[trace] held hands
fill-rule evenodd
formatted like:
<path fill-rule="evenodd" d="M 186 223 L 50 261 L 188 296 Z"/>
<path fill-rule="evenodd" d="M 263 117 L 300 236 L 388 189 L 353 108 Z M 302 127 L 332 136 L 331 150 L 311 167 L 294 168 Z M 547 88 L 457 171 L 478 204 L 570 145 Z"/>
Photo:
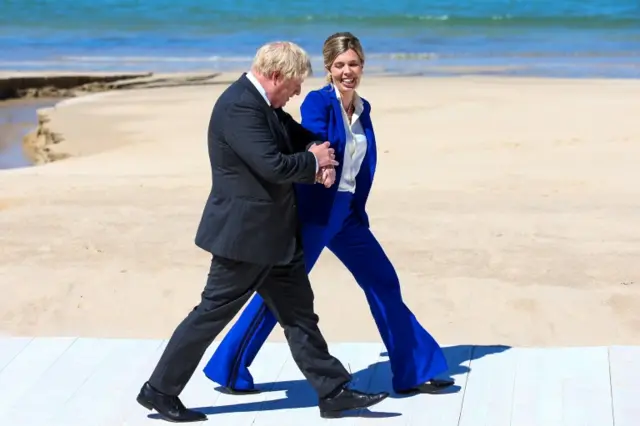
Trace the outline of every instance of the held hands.
<path fill-rule="evenodd" d="M 316 176 L 316 182 L 323 184 L 327 189 L 335 182 L 336 176 L 335 166 L 339 164 L 335 159 L 335 154 L 334 149 L 329 147 L 330 143 L 326 140 L 324 143 L 316 145 L 312 145 L 309 149 L 316 157 L 319 166 L 319 170 Z"/>
<path fill-rule="evenodd" d="M 337 166 L 339 163 L 335 159 L 335 152 L 333 148 L 330 148 L 330 142 L 326 141 L 321 144 L 313 144 L 308 150 L 313 153 L 317 159 L 319 168 L 323 168 L 329 166 Z"/>
<path fill-rule="evenodd" d="M 316 182 L 323 184 L 327 189 L 335 182 L 336 176 L 336 172 L 335 168 L 331 166 L 326 166 L 328 167 L 321 168 L 316 176 Z"/>

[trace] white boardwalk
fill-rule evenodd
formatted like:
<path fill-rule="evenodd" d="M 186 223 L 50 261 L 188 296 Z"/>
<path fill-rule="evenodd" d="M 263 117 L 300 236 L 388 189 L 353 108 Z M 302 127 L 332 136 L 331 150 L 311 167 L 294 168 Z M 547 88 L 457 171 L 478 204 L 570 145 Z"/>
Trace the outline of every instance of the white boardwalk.
<path fill-rule="evenodd" d="M 246 425 L 265 426 L 270 425 L 297 426 L 323 424 L 357 425 L 361 424 L 439 426 L 640 426 L 640 347 L 603 347 L 542 349 L 487 346 L 448 346 L 445 351 L 458 386 L 454 392 L 444 395 L 392 396 L 369 411 L 342 419 L 326 420 L 319 417 L 314 394 L 294 364 L 284 343 L 267 343 L 260 352 L 251 370 L 263 393 L 249 396 L 232 396 L 219 393 L 201 370 L 216 344 L 209 349 L 202 364 L 181 396 L 187 407 L 199 408 L 210 416 L 207 424 L 237 426 Z M 0 337 L 0 424 L 4 426 L 77 426 L 159 425 L 168 424 L 136 404 L 135 398 L 163 349 L 165 341 L 154 340 L 68 338 L 34 338 Z M 377 343 L 331 344 L 331 351 L 352 370 L 358 389 L 391 390 L 388 360 L 382 345 Z"/>

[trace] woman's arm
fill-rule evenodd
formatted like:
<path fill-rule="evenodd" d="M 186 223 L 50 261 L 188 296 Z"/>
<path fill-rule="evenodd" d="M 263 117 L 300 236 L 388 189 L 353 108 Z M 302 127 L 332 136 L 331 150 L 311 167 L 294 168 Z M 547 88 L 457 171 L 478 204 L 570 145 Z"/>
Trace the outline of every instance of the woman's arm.
<path fill-rule="evenodd" d="M 302 127 L 306 129 L 310 132 L 315 135 L 315 138 L 324 141 L 328 140 L 328 126 L 330 107 L 320 93 L 316 91 L 313 91 L 308 93 L 300 108 L 301 116 L 301 121 Z"/>
<path fill-rule="evenodd" d="M 286 115 L 285 126 L 294 146 L 295 151 L 300 152 L 308 149 L 312 143 L 322 143 L 327 140 L 327 125 L 329 109 L 325 104 L 321 95 L 316 92 L 310 92 L 303 102 L 301 108 L 302 124 L 297 123 L 288 113 L 281 112 Z"/>

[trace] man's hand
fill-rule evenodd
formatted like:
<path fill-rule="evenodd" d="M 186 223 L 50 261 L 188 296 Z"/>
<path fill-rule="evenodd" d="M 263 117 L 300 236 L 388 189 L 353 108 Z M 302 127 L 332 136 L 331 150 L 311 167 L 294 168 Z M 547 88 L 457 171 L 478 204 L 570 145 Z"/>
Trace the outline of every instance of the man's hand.
<path fill-rule="evenodd" d="M 327 141 L 321 144 L 315 144 L 310 147 L 309 151 L 313 153 L 317 159 L 319 168 L 321 169 L 328 166 L 337 166 L 339 163 L 335 159 L 335 153 L 333 148 L 330 148 L 330 142 Z"/>
<path fill-rule="evenodd" d="M 330 166 L 321 168 L 316 176 L 316 182 L 323 184 L 327 189 L 335 183 L 336 175 L 336 171 L 334 167 Z"/>

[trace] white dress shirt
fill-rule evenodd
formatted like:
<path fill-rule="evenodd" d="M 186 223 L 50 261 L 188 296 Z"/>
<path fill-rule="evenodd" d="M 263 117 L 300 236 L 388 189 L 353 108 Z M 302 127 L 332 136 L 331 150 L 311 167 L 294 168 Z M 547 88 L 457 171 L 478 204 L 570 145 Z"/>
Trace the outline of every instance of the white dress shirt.
<path fill-rule="evenodd" d="M 339 91 L 335 89 L 336 96 L 340 101 L 344 124 L 346 137 L 345 151 L 342 166 L 342 173 L 339 180 L 338 191 L 355 193 L 356 177 L 362 165 L 367 149 L 367 139 L 363 128 L 359 118 L 363 111 L 363 103 L 359 96 L 355 92 L 353 103 L 354 101 L 355 110 L 353 114 L 351 124 L 349 124 L 347 113 L 342 105 L 341 96 Z"/>
<path fill-rule="evenodd" d="M 267 105 L 271 107 L 271 104 L 268 98 L 265 90 L 256 78 L 252 73 L 253 72 L 247 72 L 246 76 L 249 81 L 254 85 L 263 98 L 267 104 Z M 312 153 L 314 156 L 316 166 L 315 170 L 317 175 L 319 169 L 319 165 L 318 160 L 314 153 Z"/>
<path fill-rule="evenodd" d="M 265 90 L 256 78 L 252 73 L 253 72 L 247 72 L 246 76 L 249 81 L 254 85 L 263 98 L 267 104 L 267 105 L 271 106 L 271 104 L 268 98 Z"/>

